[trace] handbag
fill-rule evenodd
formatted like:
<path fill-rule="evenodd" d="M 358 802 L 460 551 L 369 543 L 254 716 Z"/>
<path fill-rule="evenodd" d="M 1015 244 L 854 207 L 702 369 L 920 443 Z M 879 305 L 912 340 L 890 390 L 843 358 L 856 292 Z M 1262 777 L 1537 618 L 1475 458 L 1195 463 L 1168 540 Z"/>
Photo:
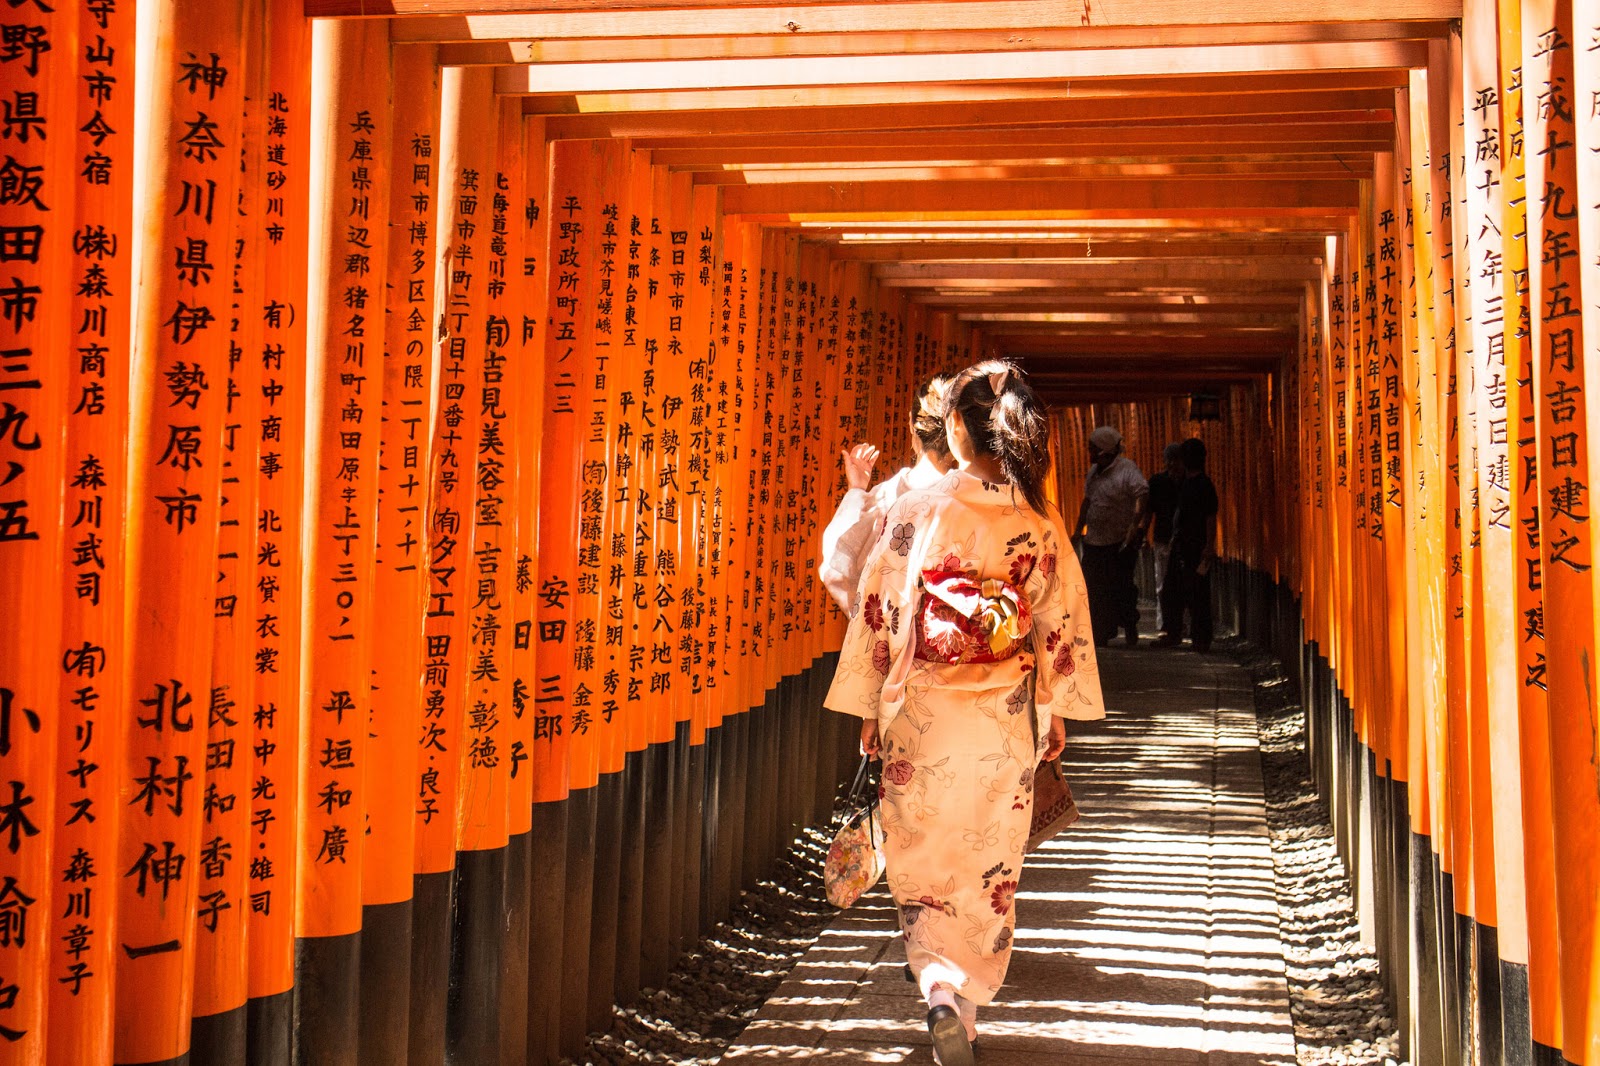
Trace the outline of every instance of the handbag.
<path fill-rule="evenodd" d="M 1069 785 L 1065 778 L 1058 759 L 1041 761 L 1034 774 L 1034 798 L 1030 833 L 1024 849 L 1025 854 L 1031 852 L 1079 820 L 1080 815 Z"/>
<path fill-rule="evenodd" d="M 841 909 L 849 908 L 883 876 L 885 869 L 884 843 L 885 835 L 881 820 L 877 814 L 878 790 L 871 778 L 871 757 L 864 755 L 845 803 L 845 816 L 830 845 L 823 872 L 823 880 L 826 897 L 831 904 Z"/>

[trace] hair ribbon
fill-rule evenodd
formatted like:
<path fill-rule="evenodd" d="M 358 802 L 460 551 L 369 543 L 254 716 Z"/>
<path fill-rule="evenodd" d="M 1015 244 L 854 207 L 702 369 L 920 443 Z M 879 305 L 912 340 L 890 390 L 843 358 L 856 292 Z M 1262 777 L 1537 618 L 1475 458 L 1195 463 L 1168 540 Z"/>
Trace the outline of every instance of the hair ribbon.
<path fill-rule="evenodd" d="M 998 398 L 1001 394 L 1007 382 L 1009 373 L 1009 368 L 1005 368 L 991 373 L 987 376 L 987 380 L 993 394 Z"/>

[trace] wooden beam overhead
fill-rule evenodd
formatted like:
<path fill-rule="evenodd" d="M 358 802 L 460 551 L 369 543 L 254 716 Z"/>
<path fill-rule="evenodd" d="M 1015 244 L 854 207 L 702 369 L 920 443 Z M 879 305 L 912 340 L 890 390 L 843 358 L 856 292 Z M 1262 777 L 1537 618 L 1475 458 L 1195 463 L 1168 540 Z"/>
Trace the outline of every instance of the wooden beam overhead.
<path fill-rule="evenodd" d="M 994 239 L 998 233 L 1008 239 L 1020 234 L 1025 239 L 1064 238 L 1095 241 L 1124 240 L 1219 239 L 1233 235 L 1244 237 L 1327 235 L 1344 232 L 1345 224 L 1338 216 L 1330 215 L 1324 220 L 1243 216 L 1201 221 L 1156 217 L 1139 219 L 919 220 L 914 221 L 880 220 L 849 222 L 768 222 L 768 228 L 799 233 L 815 240 L 910 239 L 957 236 L 961 239 Z"/>
<path fill-rule="evenodd" d="M 931 299 L 914 295 L 915 302 L 958 314 L 982 313 L 1011 314 L 1042 312 L 1094 312 L 1112 313 L 1166 309 L 1196 313 L 1287 313 L 1297 311 L 1301 304 L 1300 293 L 1284 291 L 1276 299 L 1269 293 L 1251 295 L 1239 294 L 1220 294 L 1205 297 L 1205 303 L 1186 304 L 1169 302 L 1175 298 L 1142 294 L 1135 296 L 1114 296 L 1065 290 L 1052 295 L 1020 294 L 1009 298 L 997 296 Z"/>
<path fill-rule="evenodd" d="M 957 283 L 980 287 L 1004 281 L 1115 281 L 1159 283 L 1181 281 L 1273 280 L 1288 284 L 1315 280 L 1321 277 L 1320 260 L 1306 256 L 1258 256 L 1231 258 L 1209 257 L 1164 260 L 1150 259 L 1113 260 L 1089 259 L 1067 262 L 965 262 L 961 263 L 911 262 L 882 263 L 873 267 L 873 275 L 883 284 L 948 287 Z"/>
<path fill-rule="evenodd" d="M 948 101 L 1037 101 L 1069 98 L 1082 100 L 1142 97 L 1169 99 L 1185 95 L 1236 95 L 1252 93 L 1379 90 L 1404 88 L 1410 73 L 1399 68 L 1350 71 L 1220 75 L 1150 79 L 1103 79 L 1064 86 L 1058 81 L 1037 82 L 855 85 L 777 89 L 719 89 L 629 93 L 601 93 L 523 96 L 524 113 L 558 115 L 624 112 L 657 112 L 848 106 L 880 106 Z"/>
<path fill-rule="evenodd" d="M 951 152 L 950 146 L 865 146 L 846 149 L 837 147 L 719 148 L 651 149 L 651 162 L 682 170 L 701 171 L 775 165 L 798 165 L 809 168 L 879 162 L 888 165 L 935 165 Z M 1080 145 L 992 145 L 990 165 L 1071 165 L 1106 162 L 1114 147 L 1106 144 Z M 1129 152 L 1117 159 L 1135 165 L 1161 165 L 1168 153 L 1191 155 L 1230 147 L 1196 142 L 1166 145 L 1141 144 L 1129 146 Z M 1301 145 L 1335 156 L 1367 157 L 1393 148 L 1389 141 L 1335 141 Z M 1239 143 L 1227 154 L 1236 162 L 1280 160 L 1281 156 L 1268 150 L 1267 144 Z M 1349 178 L 1370 177 L 1370 161 L 1359 168 L 1352 166 Z M 968 148 L 980 151 L 986 146 L 975 143 Z"/>
<path fill-rule="evenodd" d="M 1077 338 L 1054 335 L 987 334 L 987 338 L 1003 351 L 1034 356 L 1072 356 L 1087 359 L 1113 355 L 1124 358 L 1160 357 L 1181 357 L 1213 366 L 1219 362 L 1252 354 L 1268 359 L 1276 359 L 1296 351 L 1296 332 L 1266 334 L 1259 338 L 1234 335 L 1221 339 L 1208 334 L 1123 337 L 1093 335 Z"/>
<path fill-rule="evenodd" d="M 1040 79 L 1153 78 L 1199 74 L 1321 70 L 1403 69 L 1427 65 L 1428 44 L 1414 41 L 1380 41 L 1359 43 L 1332 42 L 1274 45 L 1222 45 L 1191 47 L 1055 50 L 1015 53 L 972 53 L 673 61 L 661 62 L 539 64 L 495 69 L 496 92 L 509 95 L 526 94 L 682 90 L 699 90 L 711 87 L 766 87 L 1030 80 Z"/>
<path fill-rule="evenodd" d="M 997 98 L 996 89 L 1016 90 L 1022 87 L 979 85 L 938 87 L 944 105 L 931 112 L 928 103 L 814 106 L 783 105 L 775 95 L 771 107 L 755 110 L 736 108 L 694 111 L 626 112 L 550 116 L 547 126 L 551 139 L 612 137 L 651 138 L 700 138 L 742 133 L 879 131 L 934 126 L 942 128 L 1023 126 L 1036 127 L 1064 124 L 1118 125 L 1141 120 L 1209 120 L 1237 122 L 1260 116 L 1272 121 L 1340 121 L 1393 122 L 1395 98 L 1392 89 L 1291 91 L 1204 95 L 1087 97 L 1063 96 L 1058 86 L 1043 88 L 1020 100 Z"/>
<path fill-rule="evenodd" d="M 1013 327 L 1036 327 L 1042 330 L 1057 326 L 1078 327 L 1083 330 L 1093 327 L 1160 326 L 1202 326 L 1206 328 L 1260 328 L 1281 329 L 1293 326 L 1299 319 L 1297 310 L 1284 308 L 1260 312 L 1245 312 L 1220 308 L 1208 310 L 1178 310 L 1157 307 L 1138 310 L 1125 308 L 1107 311 L 993 312 L 959 312 L 958 321 L 976 324 L 1011 333 Z"/>
<path fill-rule="evenodd" d="M 1014 213 L 1059 215 L 1066 212 L 1109 218 L 1119 215 L 1193 217 L 1217 214 L 1354 213 L 1357 207 L 1357 181 L 1231 180 L 1208 182 L 1147 179 L 1112 182 L 1079 181 L 900 183 L 859 183 L 828 186 L 799 185 L 725 188 L 722 192 L 724 212 L 734 215 L 826 218 L 917 217 L 950 214 L 980 218 L 1002 218 Z"/>
<path fill-rule="evenodd" d="M 1088 239 L 1023 242 L 1015 241 L 857 241 L 831 244 L 831 253 L 836 260 L 893 263 L 928 262 L 932 263 L 1028 261 L 1064 261 L 1077 262 L 1124 259 L 1166 259 L 1179 258 L 1281 256 L 1316 258 L 1323 255 L 1326 247 L 1319 238 L 1263 240 L 1242 237 L 1188 240 L 1099 240 Z"/>
<path fill-rule="evenodd" d="M 916 166 L 853 167 L 823 167 L 779 170 L 737 167 L 721 169 L 673 168 L 690 170 L 696 185 L 836 184 L 842 182 L 873 182 L 1005 180 L 1010 181 L 1075 179 L 1133 179 L 1144 178 L 1214 180 L 1229 177 L 1342 180 L 1364 174 L 1361 170 L 1332 159 L 1321 163 L 1275 162 L 1192 165 L 1139 164 L 1122 167 L 1106 164 L 1045 164 L 1023 165 L 975 162 L 962 165 L 929 162 Z"/>
<path fill-rule="evenodd" d="M 1051 26 L 1018 33 L 991 28 L 944 30 L 755 35 L 475 40 L 442 44 L 439 62 L 451 66 L 660 61 L 848 55 L 1036 51 L 1040 50 L 1116 48 L 1151 45 L 1151 31 L 1145 27 Z M 1336 24 L 1286 23 L 1167 26 L 1160 29 L 1158 43 L 1164 46 L 1203 46 L 1221 44 L 1283 44 L 1335 41 L 1424 40 L 1448 35 L 1448 21 L 1391 21 Z M 429 30 L 419 26 L 415 36 L 405 36 L 404 23 L 395 22 L 397 40 L 414 40 Z"/>
<path fill-rule="evenodd" d="M 966 30 L 1045 30 L 1083 17 L 1066 11 L 1058 0 L 936 0 L 932 2 L 772 4 L 766 0 L 732 0 L 716 4 L 693 4 L 678 0 L 445 0 L 306 0 L 305 13 L 311 17 L 412 16 L 396 23 L 391 34 L 395 40 L 443 41 L 748 36 L 777 36 Z M 1219 0 L 1205 6 L 1203 21 L 1215 24 L 1311 23 L 1325 25 L 1399 21 L 1448 21 L 1461 18 L 1461 0 L 1357 0 L 1320 7 L 1309 21 L 1304 5 L 1273 0 Z M 1192 0 L 1142 0 L 1095 7 L 1089 17 L 1091 28 L 1189 26 L 1201 21 Z"/>
<path fill-rule="evenodd" d="M 1268 154 L 1274 145 L 1292 151 L 1305 144 L 1317 149 L 1326 143 L 1392 144 L 1393 121 L 1309 121 L 1210 123 L 1175 120 L 1162 124 L 1132 124 L 1120 127 L 1050 125 L 1037 127 L 918 128 L 864 131 L 743 133 L 719 137 L 677 138 L 638 138 L 633 143 L 637 149 L 659 151 L 690 149 L 737 158 L 748 148 L 795 148 L 808 150 L 941 148 L 948 154 L 954 149 L 982 155 L 998 154 L 1001 149 L 1028 147 L 1103 153 L 1125 145 L 1124 156 L 1155 148 L 1194 153 L 1196 145 L 1211 145 L 1214 154 L 1242 144 Z M 852 157 L 849 150 L 833 154 Z"/>

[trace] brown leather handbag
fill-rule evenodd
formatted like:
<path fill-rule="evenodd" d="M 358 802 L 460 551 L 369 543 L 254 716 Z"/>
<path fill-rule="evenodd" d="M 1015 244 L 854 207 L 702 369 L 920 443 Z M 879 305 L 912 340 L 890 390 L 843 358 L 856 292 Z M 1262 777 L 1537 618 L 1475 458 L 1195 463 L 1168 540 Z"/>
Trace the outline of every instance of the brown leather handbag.
<path fill-rule="evenodd" d="M 1065 778 L 1058 759 L 1040 761 L 1034 775 L 1034 797 L 1030 835 L 1025 846 L 1025 853 L 1031 852 L 1080 819 L 1080 815 L 1069 785 Z"/>

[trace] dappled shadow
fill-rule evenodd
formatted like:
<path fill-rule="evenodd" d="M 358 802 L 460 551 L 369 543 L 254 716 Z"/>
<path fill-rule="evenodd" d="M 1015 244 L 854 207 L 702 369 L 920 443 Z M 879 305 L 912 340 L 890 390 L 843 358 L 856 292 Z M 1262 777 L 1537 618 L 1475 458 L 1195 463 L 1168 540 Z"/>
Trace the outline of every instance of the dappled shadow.
<path fill-rule="evenodd" d="M 1005 987 L 995 1003 L 980 1013 L 980 1064 L 1077 1063 L 1291 1065 L 1294 1053 L 1248 675 L 1234 665 L 1178 652 L 1111 649 L 1101 652 L 1110 715 L 1105 722 L 1076 724 L 1064 764 L 1084 814 L 1081 823 L 1028 859 L 1018 895 L 1017 945 Z M 904 957 L 891 901 L 881 886 L 825 932 L 724 1058 L 725 1062 L 790 1060 L 850 1063 L 931 1063 L 920 997 L 901 975 Z"/>

